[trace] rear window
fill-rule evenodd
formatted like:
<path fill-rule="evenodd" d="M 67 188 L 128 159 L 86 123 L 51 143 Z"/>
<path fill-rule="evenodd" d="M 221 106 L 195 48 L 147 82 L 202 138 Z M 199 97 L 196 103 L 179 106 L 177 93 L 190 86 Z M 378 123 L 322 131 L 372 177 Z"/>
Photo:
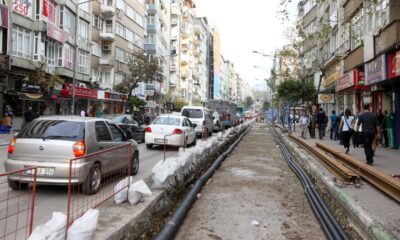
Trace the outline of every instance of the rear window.
<path fill-rule="evenodd" d="M 25 127 L 18 133 L 17 138 L 34 138 L 51 139 L 55 139 L 75 141 L 84 139 L 84 122 L 79 122 L 60 120 L 37 120 L 39 121 L 34 121 L 30 123 Z"/>
<path fill-rule="evenodd" d="M 200 109 L 185 109 L 182 111 L 182 115 L 189 118 L 203 118 L 203 111 Z"/>
<path fill-rule="evenodd" d="M 159 117 L 151 124 L 156 125 L 167 125 L 180 126 L 180 118 L 166 117 Z"/>

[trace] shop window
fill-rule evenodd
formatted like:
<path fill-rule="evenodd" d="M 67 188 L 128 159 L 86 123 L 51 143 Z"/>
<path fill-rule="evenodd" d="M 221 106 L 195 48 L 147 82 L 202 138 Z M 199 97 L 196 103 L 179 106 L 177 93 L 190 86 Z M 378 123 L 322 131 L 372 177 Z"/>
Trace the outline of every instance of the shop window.
<path fill-rule="evenodd" d="M 30 52 L 31 47 L 30 46 L 32 38 L 32 31 L 29 30 L 25 28 L 15 25 L 13 25 L 12 34 L 12 40 L 13 38 L 12 45 L 12 52 L 14 56 L 16 56 L 28 59 L 30 58 L 31 50 Z"/>

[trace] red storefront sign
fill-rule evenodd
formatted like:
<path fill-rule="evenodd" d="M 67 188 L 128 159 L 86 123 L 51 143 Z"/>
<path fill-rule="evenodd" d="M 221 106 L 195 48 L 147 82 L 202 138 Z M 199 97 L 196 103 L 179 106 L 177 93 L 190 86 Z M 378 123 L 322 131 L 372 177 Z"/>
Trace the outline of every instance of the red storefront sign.
<path fill-rule="evenodd" d="M 338 81 L 337 80 L 336 91 L 339 92 L 344 90 L 353 89 L 357 89 L 364 88 L 364 81 L 365 77 L 364 72 L 358 69 L 353 69 L 353 70 L 342 75 Z"/>
<path fill-rule="evenodd" d="M 60 29 L 53 24 L 49 22 L 47 22 L 47 36 L 62 43 L 65 43 L 67 36 L 66 32 Z"/>
<path fill-rule="evenodd" d="M 394 53 L 388 54 L 388 78 L 390 79 L 398 77 L 400 77 L 400 51 L 398 51 Z"/>
<path fill-rule="evenodd" d="M 9 22 L 8 12 L 8 8 L 6 6 L 2 5 L 0 5 L 0 26 L 6 28 L 8 28 Z"/>
<path fill-rule="evenodd" d="M 115 92 L 101 91 L 102 90 L 98 91 L 98 97 L 96 98 L 100 99 L 116 101 L 127 101 L 128 96 L 127 94 L 123 94 Z"/>
<path fill-rule="evenodd" d="M 80 98 L 93 99 L 97 99 L 97 89 L 92 89 L 80 87 L 75 87 L 75 96 Z M 64 87 L 60 92 L 63 97 L 72 97 L 72 91 L 73 89 L 72 84 L 66 84 Z"/>

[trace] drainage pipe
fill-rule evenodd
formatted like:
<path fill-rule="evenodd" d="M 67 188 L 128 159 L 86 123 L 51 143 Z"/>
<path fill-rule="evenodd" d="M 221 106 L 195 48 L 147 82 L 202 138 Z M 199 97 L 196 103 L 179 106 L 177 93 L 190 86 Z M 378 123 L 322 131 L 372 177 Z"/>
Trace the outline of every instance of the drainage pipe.
<path fill-rule="evenodd" d="M 271 128 L 273 133 L 274 139 L 277 145 L 279 145 L 283 155 L 289 166 L 298 177 L 303 186 L 305 190 L 305 194 L 310 203 L 310 205 L 325 234 L 328 239 L 337 240 L 346 240 L 348 239 L 345 233 L 328 208 L 323 200 L 319 195 L 309 177 L 304 171 L 296 162 L 292 157 L 286 147 L 281 140 L 277 138 L 275 130 Z"/>
<path fill-rule="evenodd" d="M 241 134 L 237 140 L 222 154 L 217 158 L 211 166 L 196 182 L 193 187 L 186 196 L 183 200 L 182 203 L 174 213 L 170 220 L 163 228 L 160 232 L 155 239 L 158 240 L 166 240 L 173 239 L 183 222 L 188 212 L 191 208 L 197 198 L 197 194 L 201 191 L 202 187 L 213 174 L 222 162 L 234 149 L 243 138 L 247 134 L 250 129 L 250 126 L 245 132 Z"/>

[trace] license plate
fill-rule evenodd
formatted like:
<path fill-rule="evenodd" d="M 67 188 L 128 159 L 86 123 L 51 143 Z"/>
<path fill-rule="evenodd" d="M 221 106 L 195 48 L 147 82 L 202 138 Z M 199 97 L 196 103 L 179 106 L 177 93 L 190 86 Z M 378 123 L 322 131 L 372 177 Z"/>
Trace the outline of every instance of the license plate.
<path fill-rule="evenodd" d="M 155 139 L 155 143 L 158 144 L 163 144 L 166 143 L 164 144 L 168 143 L 167 138 L 164 142 L 164 139 Z"/>
<path fill-rule="evenodd" d="M 40 176 L 54 176 L 55 174 L 55 168 L 37 168 L 37 175 Z"/>

